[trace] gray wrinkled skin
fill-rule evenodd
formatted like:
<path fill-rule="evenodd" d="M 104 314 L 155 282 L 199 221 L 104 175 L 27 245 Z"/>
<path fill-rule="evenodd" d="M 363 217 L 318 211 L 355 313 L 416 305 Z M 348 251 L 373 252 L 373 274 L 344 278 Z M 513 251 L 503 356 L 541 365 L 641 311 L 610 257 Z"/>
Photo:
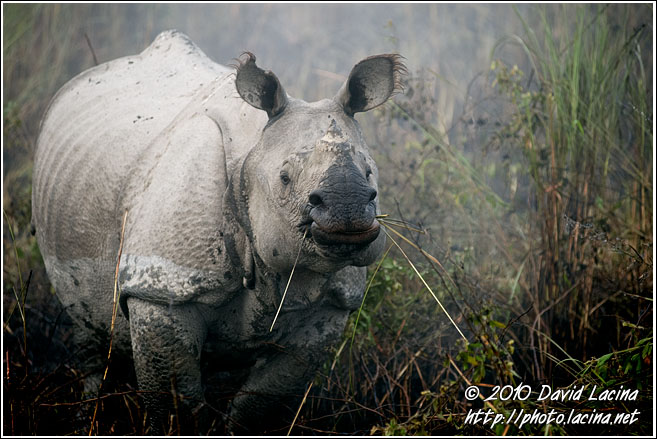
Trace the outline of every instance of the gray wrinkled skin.
<path fill-rule="evenodd" d="M 115 60 L 85 71 L 65 85 L 54 98 L 42 125 L 35 160 L 33 188 L 33 221 L 50 280 L 77 326 L 76 339 L 86 348 L 85 361 L 96 370 L 103 362 L 111 319 L 113 286 L 123 214 L 128 211 L 119 270 L 120 305 L 113 350 L 132 354 L 140 390 L 153 391 L 144 395 L 155 431 L 164 423 L 172 401 L 171 389 L 184 396 L 186 407 L 201 421 L 208 408 L 202 382 L 214 370 L 201 370 L 201 354 L 214 369 L 243 368 L 246 377 L 226 416 L 232 431 L 261 431 L 291 420 L 305 388 L 331 347 L 340 340 L 348 314 L 360 305 L 365 284 L 365 267 L 381 254 L 385 239 L 375 218 L 379 211 L 376 193 L 377 170 L 353 114 L 383 104 L 398 87 L 404 68 L 397 55 L 379 55 L 359 62 L 335 98 L 309 103 L 288 97 L 275 75 L 258 68 L 251 53 L 233 70 L 211 62 L 187 37 L 175 31 L 164 32 L 141 54 Z M 284 304 L 273 331 L 269 330 L 297 255 L 299 259 Z M 89 391 L 99 382 L 89 379 Z"/>

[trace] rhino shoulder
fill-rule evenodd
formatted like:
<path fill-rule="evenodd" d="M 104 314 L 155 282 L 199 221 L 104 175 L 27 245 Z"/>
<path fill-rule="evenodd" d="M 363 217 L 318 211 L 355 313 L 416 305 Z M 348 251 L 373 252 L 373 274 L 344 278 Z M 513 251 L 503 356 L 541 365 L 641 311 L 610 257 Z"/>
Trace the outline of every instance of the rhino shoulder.
<path fill-rule="evenodd" d="M 129 131 L 134 145 L 142 145 L 168 125 L 181 110 L 198 98 L 198 93 L 219 78 L 227 78 L 232 70 L 212 61 L 184 34 L 174 31 L 167 31 L 158 35 L 152 44 L 139 54 L 119 58 L 93 67 L 79 74 L 64 85 L 51 100 L 42 125 L 42 133 L 56 132 L 61 133 L 61 126 L 70 127 L 68 133 L 79 132 L 81 136 L 90 136 L 86 129 L 91 123 L 100 123 L 112 132 L 119 131 Z M 101 130 L 101 136 L 106 130 Z"/>
<path fill-rule="evenodd" d="M 198 113 L 176 123 L 157 138 L 136 166 L 126 191 L 126 208 L 128 212 L 125 231 L 124 258 L 121 263 L 122 289 L 130 294 L 147 300 L 178 303 L 198 301 L 224 302 L 226 293 L 239 289 L 242 282 L 241 273 L 230 257 L 240 242 L 234 235 L 234 228 L 224 224 L 223 197 L 227 184 L 222 130 L 212 119 Z"/>

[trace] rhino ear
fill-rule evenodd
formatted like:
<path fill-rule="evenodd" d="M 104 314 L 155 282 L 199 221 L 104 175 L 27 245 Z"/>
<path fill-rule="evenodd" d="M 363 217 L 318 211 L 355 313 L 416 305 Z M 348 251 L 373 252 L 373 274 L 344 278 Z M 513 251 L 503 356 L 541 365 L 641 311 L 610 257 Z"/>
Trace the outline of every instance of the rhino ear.
<path fill-rule="evenodd" d="M 270 71 L 264 71 L 255 65 L 256 58 L 251 52 L 245 52 L 246 60 L 242 61 L 236 66 L 237 70 L 235 84 L 238 92 L 242 99 L 254 107 L 266 111 L 270 119 L 281 113 L 287 105 L 287 96 L 277 77 Z"/>
<path fill-rule="evenodd" d="M 368 57 L 354 66 L 348 78 L 336 96 L 336 101 L 342 105 L 346 113 L 351 116 L 357 112 L 364 112 L 383 104 L 394 93 L 402 90 L 401 78 L 408 72 L 402 61 L 403 57 L 397 54 L 385 54 Z"/>

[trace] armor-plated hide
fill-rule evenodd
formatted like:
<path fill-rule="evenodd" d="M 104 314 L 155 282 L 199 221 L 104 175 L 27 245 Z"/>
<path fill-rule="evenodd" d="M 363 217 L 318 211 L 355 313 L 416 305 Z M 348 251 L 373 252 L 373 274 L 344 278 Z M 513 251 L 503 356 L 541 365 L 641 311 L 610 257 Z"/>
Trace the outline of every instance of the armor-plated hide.
<path fill-rule="evenodd" d="M 211 62 L 187 37 L 175 31 L 164 32 L 141 54 L 111 61 L 81 73 L 64 86 L 53 99 L 42 124 L 36 152 L 33 186 L 33 223 L 50 280 L 76 324 L 76 340 L 88 350 L 84 360 L 97 370 L 104 357 L 111 319 L 114 278 L 124 216 L 127 211 L 118 279 L 121 309 L 115 329 L 113 350 L 132 354 L 140 390 L 154 391 L 144 395 L 155 431 L 167 420 L 172 382 L 192 413 L 202 418 L 206 405 L 203 386 L 204 376 L 214 371 L 200 369 L 203 352 L 216 367 L 243 367 L 248 373 L 226 416 L 230 430 L 261 431 L 294 412 L 305 387 L 326 356 L 327 350 L 340 339 L 349 312 L 360 305 L 365 283 L 365 267 L 381 255 L 385 235 L 378 230 L 377 170 L 353 114 L 383 104 L 397 88 L 404 69 L 397 55 L 378 55 L 359 62 L 335 98 L 309 103 L 288 97 L 275 75 L 257 68 L 254 56 L 247 53 L 235 70 Z M 282 310 L 271 333 L 270 327 L 297 256 L 298 261 Z M 90 390 L 99 381 L 87 380 Z M 257 426 L 247 422 L 257 417 Z"/>

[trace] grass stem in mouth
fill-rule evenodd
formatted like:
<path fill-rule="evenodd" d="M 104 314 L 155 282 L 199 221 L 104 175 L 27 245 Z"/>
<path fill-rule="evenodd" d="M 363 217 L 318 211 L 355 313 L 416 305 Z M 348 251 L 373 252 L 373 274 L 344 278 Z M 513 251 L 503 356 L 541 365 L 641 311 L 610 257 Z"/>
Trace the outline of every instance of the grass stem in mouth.
<path fill-rule="evenodd" d="M 391 226 L 395 226 L 404 228 L 408 230 L 423 234 L 427 233 L 425 229 L 420 228 L 421 226 L 415 225 L 402 220 L 387 218 L 388 214 L 380 218 L 376 217 L 382 224 L 386 224 Z"/>
<path fill-rule="evenodd" d="M 302 241 L 291 272 L 285 289 L 283 294 L 277 311 L 269 331 L 272 332 L 274 325 L 281 310 L 283 305 L 284 300 L 292 278 L 295 269 L 303 246 L 303 241 L 304 241 L 308 231 L 308 229 L 306 229 L 303 236 Z"/>
<path fill-rule="evenodd" d="M 449 274 L 447 270 L 443 266 L 438 259 L 433 256 L 404 236 L 398 231 L 394 229 L 395 225 L 388 223 L 384 224 L 387 228 L 410 245 L 414 247 L 440 268 L 444 272 L 446 276 L 454 287 L 456 288 L 456 284 Z"/>
<path fill-rule="evenodd" d="M 440 307 L 447 316 L 450 321 L 467 344 L 468 341 L 455 322 L 451 317 L 447 311 L 439 300 L 436 295 L 426 282 L 415 266 L 411 261 L 403 250 L 399 245 L 392 237 L 388 232 L 386 227 L 384 231 L 388 237 L 393 243 L 400 251 L 404 257 L 411 267 L 415 272 L 436 301 Z"/>

